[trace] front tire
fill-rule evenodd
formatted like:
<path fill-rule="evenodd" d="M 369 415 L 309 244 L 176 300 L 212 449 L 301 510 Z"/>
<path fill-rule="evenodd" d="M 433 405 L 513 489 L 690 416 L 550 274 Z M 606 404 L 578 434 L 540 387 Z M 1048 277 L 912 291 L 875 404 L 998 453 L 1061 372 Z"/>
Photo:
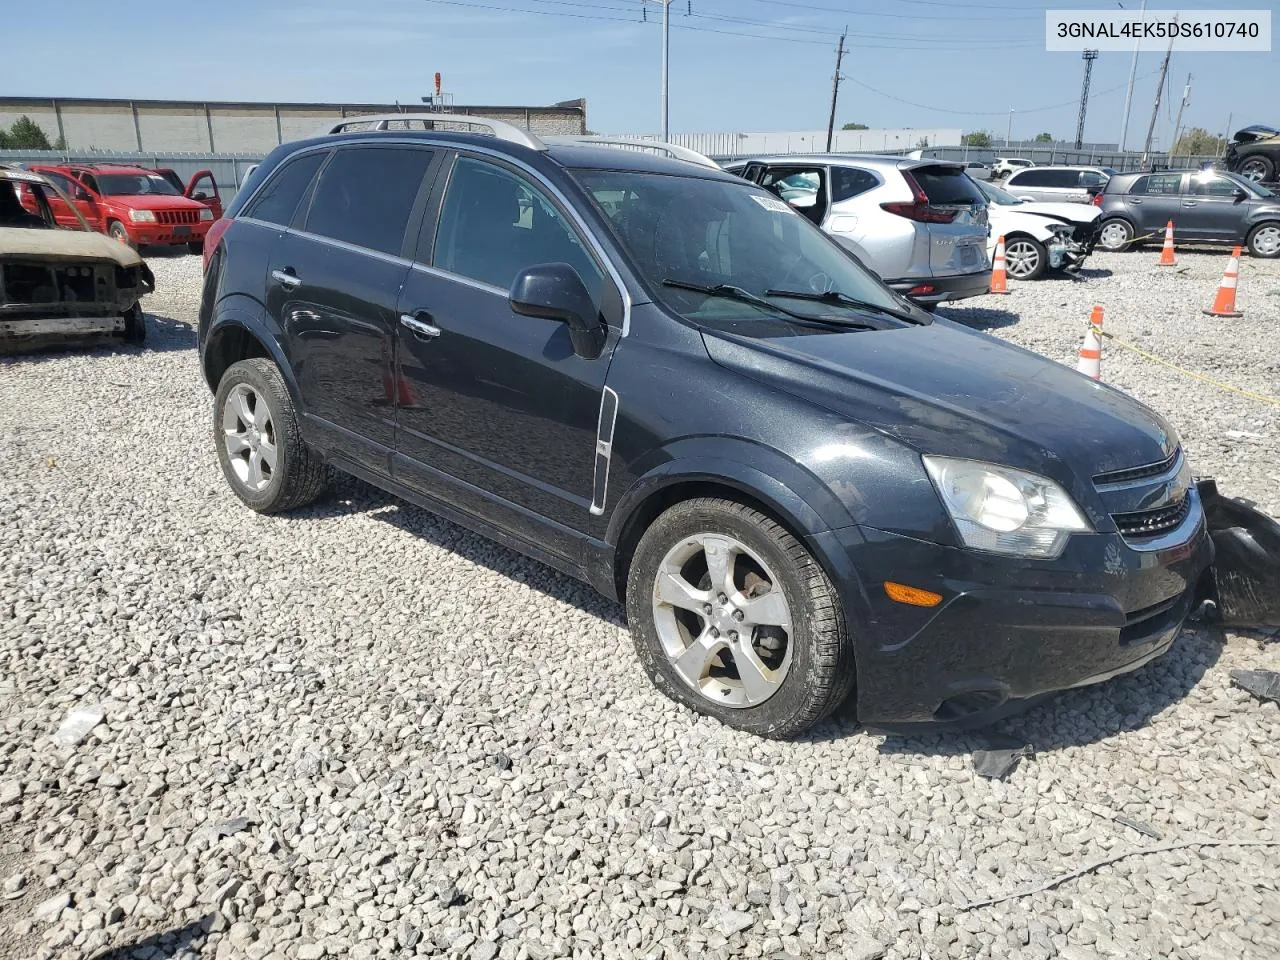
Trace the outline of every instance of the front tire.
<path fill-rule="evenodd" d="M 1136 234 L 1133 225 L 1126 220 L 1118 218 L 1114 218 L 1105 222 L 1099 230 L 1097 245 L 1103 249 L 1112 252 L 1120 252 L 1130 247 Z"/>
<path fill-rule="evenodd" d="M 1048 265 L 1048 254 L 1045 246 L 1030 236 L 1016 236 L 1006 240 L 1006 267 L 1009 278 L 1022 281 L 1036 280 L 1044 274 Z"/>
<path fill-rule="evenodd" d="M 122 340 L 126 343 L 139 346 L 145 342 L 147 332 L 146 328 L 145 315 L 142 310 L 140 304 L 136 303 L 128 310 L 123 312 L 124 324 L 124 329 L 121 335 Z"/>
<path fill-rule="evenodd" d="M 838 595 L 820 565 L 797 539 L 770 517 L 737 502 L 720 499 L 697 499 L 677 504 L 659 517 L 643 535 L 635 551 L 627 582 L 627 613 L 638 657 L 657 688 L 674 700 L 740 730 L 779 740 L 797 737 L 845 702 L 854 683 L 853 645 L 847 634 Z"/>
<path fill-rule="evenodd" d="M 1267 259 L 1272 259 L 1280 257 L 1280 222 L 1270 221 L 1256 225 L 1250 232 L 1246 242 L 1250 256 Z"/>
<path fill-rule="evenodd" d="M 1243 161 L 1239 167 L 1239 175 L 1243 178 L 1255 182 L 1269 182 L 1275 178 L 1275 164 L 1270 158 L 1263 156 L 1252 156 Z"/>
<path fill-rule="evenodd" d="M 278 367 L 266 358 L 253 358 L 237 362 L 228 368 L 219 383 L 214 406 L 214 437 L 217 454 L 225 476 L 234 493 L 251 509 L 266 514 L 284 511 L 313 502 L 323 493 L 327 474 L 323 460 L 302 440 L 293 404 Z"/>
<path fill-rule="evenodd" d="M 135 249 L 136 247 L 129 235 L 127 230 L 120 221 L 111 221 L 108 226 L 107 234 L 113 239 Z"/>

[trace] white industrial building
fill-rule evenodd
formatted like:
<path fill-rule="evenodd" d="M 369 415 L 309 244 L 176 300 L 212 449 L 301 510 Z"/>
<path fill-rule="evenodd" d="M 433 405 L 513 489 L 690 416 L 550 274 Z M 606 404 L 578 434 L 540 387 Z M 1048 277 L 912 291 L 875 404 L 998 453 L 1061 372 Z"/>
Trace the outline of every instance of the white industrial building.
<path fill-rule="evenodd" d="M 772 133 L 690 133 L 669 135 L 670 142 L 713 157 L 726 158 L 754 155 L 819 153 L 826 152 L 827 134 L 826 129 L 818 131 L 780 132 Z M 882 153 L 912 150 L 923 145 L 930 147 L 961 146 L 961 128 L 943 129 L 902 128 L 849 131 L 837 130 L 833 134 L 832 152 Z M 662 139 L 655 134 L 625 134 L 616 136 L 650 140 Z"/>

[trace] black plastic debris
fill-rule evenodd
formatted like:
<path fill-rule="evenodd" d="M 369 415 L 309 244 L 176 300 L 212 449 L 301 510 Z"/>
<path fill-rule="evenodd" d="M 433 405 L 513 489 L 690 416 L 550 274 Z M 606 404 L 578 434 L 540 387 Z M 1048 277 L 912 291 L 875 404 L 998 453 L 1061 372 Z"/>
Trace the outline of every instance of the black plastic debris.
<path fill-rule="evenodd" d="M 1215 481 L 1208 479 L 1197 482 L 1210 534 L 1215 546 L 1215 559 L 1202 587 L 1202 596 L 1217 607 L 1213 619 L 1225 626 L 1252 628 L 1280 626 L 1280 523 L 1243 501 L 1223 496 L 1218 490 Z"/>
<path fill-rule="evenodd" d="M 1035 751 L 1032 745 L 1018 741 L 1012 738 L 1000 737 L 992 740 L 989 748 L 974 750 L 972 756 L 974 772 L 980 776 L 991 779 L 1003 779 L 1017 767 L 1022 759 L 1033 757 Z"/>
<path fill-rule="evenodd" d="M 1234 684 L 1261 699 L 1269 700 L 1280 703 L 1280 672 L 1265 670 L 1244 670 L 1238 669 L 1230 671 L 1230 678 Z"/>

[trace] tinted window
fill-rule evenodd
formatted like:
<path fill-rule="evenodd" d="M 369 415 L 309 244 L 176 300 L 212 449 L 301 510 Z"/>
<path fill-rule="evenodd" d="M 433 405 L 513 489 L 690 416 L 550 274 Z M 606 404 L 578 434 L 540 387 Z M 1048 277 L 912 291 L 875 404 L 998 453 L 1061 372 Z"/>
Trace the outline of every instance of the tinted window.
<path fill-rule="evenodd" d="M 942 167 L 924 167 L 911 170 L 911 175 L 918 183 L 932 204 L 970 204 L 983 201 L 983 197 L 973 182 L 962 170 Z"/>
<path fill-rule="evenodd" d="M 60 189 L 69 198 L 74 199 L 77 189 L 83 189 L 62 174 L 44 171 L 41 171 L 42 175 L 46 177 Z"/>
<path fill-rule="evenodd" d="M 1223 177 L 1216 177 L 1200 178 L 1192 177 L 1191 194 L 1198 196 L 1234 198 L 1236 193 L 1240 188 L 1236 183 Z"/>
<path fill-rule="evenodd" d="M 1013 174 L 1010 179 L 1009 184 L 1024 187 L 1076 187 L 1079 183 L 1079 176 L 1077 171 L 1030 168 Z"/>
<path fill-rule="evenodd" d="M 877 186 L 879 182 L 875 176 L 866 170 L 844 167 L 834 167 L 832 171 L 832 183 L 833 201 L 845 200 L 867 191 Z"/>
<path fill-rule="evenodd" d="M 245 212 L 245 216 L 284 226 L 291 222 L 300 200 L 307 189 L 327 153 L 317 152 L 299 157 L 283 164 L 260 190 Z"/>
<path fill-rule="evenodd" d="M 1152 175 L 1142 178 L 1135 182 L 1130 194 L 1147 195 L 1178 195 L 1181 191 L 1182 174 L 1173 173 Z"/>
<path fill-rule="evenodd" d="M 1107 178 L 1098 172 L 1090 171 L 1081 171 L 1079 177 L 1079 185 L 1089 188 L 1096 187 L 1103 185 Z"/>
<path fill-rule="evenodd" d="M 436 235 L 434 266 L 505 290 L 509 289 L 518 272 L 530 266 L 554 262 L 568 263 L 577 271 L 593 295 L 598 295 L 604 275 L 557 209 L 541 191 L 521 176 L 489 163 L 465 157 L 458 160 L 449 182 Z"/>
<path fill-rule="evenodd" d="M 408 220 L 432 157 L 432 151 L 413 148 L 362 147 L 337 151 L 320 176 L 305 226 L 309 232 L 385 253 L 398 255 L 401 251 Z"/>

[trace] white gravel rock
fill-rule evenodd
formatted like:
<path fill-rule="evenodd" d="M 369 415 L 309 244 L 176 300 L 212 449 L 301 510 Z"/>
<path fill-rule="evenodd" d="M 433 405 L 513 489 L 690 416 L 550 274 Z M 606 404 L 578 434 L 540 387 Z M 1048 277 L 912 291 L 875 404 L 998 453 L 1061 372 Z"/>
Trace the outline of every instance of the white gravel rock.
<path fill-rule="evenodd" d="M 25 875 L 22 898 L 0 900 L 0 957 L 84 960 L 145 941 L 165 956 L 251 957 L 449 955 L 512 958 L 814 957 L 969 958 L 1080 956 L 1275 957 L 1280 951 L 1280 854 L 1268 847 L 1196 848 L 1130 857 L 1038 894 L 972 910 L 964 904 L 1017 891 L 1105 855 L 1160 843 L 1116 818 L 1145 825 L 1171 843 L 1202 837 L 1260 840 L 1280 838 L 1280 710 L 1229 685 L 1230 668 L 1280 669 L 1280 647 L 1268 636 L 1188 628 L 1168 655 L 1130 677 L 1061 695 L 1000 727 L 1037 748 L 1004 782 L 971 773 L 975 735 L 890 739 L 836 719 L 797 744 L 758 741 L 686 712 L 655 692 L 633 660 L 621 610 L 582 585 L 355 481 L 341 480 L 326 501 L 288 517 L 261 518 L 242 508 L 226 488 L 211 447 L 211 401 L 194 353 L 201 262 L 186 256 L 151 259 L 160 290 L 148 300 L 148 346 L 57 352 L 0 361 L 0 847 L 0 876 Z M 1082 281 L 1048 280 L 939 311 L 1072 365 L 1092 303 L 1107 307 L 1106 329 L 1170 361 L 1247 390 L 1280 396 L 1280 264 L 1242 263 L 1239 321 L 1204 318 L 1226 256 L 1179 251 L 1179 269 L 1160 272 L 1153 252 L 1094 256 Z M 1103 378 L 1161 410 L 1181 433 L 1197 471 L 1280 515 L 1278 408 L 1167 371 L 1107 344 Z M 113 704 L 75 748 L 52 747 L 49 735 L 72 709 Z"/>

